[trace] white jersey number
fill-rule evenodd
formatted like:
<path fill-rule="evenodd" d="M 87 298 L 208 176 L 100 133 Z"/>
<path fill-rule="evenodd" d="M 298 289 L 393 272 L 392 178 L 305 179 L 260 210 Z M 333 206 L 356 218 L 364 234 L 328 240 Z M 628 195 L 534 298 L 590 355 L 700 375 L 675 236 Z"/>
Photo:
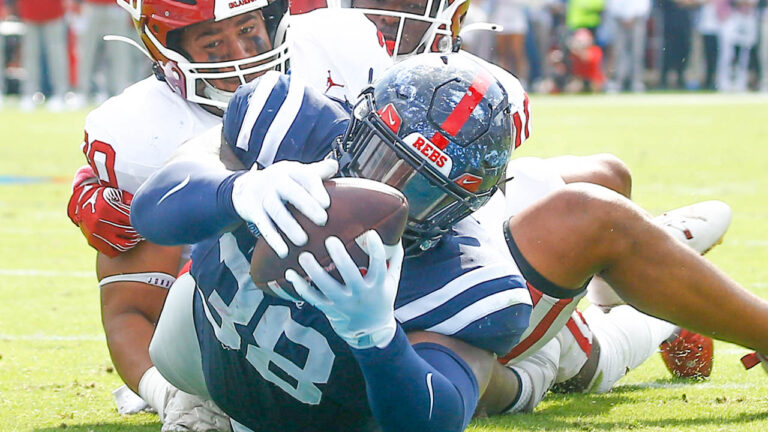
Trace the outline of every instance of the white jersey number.
<path fill-rule="evenodd" d="M 296 399 L 307 404 L 319 405 L 323 394 L 316 384 L 328 383 L 335 357 L 326 338 L 314 328 L 303 326 L 292 319 L 289 307 L 278 305 L 269 305 L 258 319 L 253 335 L 257 345 L 249 344 L 246 349 L 246 358 L 263 378 L 271 382 Z M 250 264 L 237 246 L 235 238 L 231 233 L 226 233 L 219 238 L 220 259 L 237 281 L 238 290 L 228 306 L 215 290 L 203 304 L 206 315 L 219 341 L 230 349 L 240 349 L 242 340 L 236 329 L 235 324 L 246 325 L 253 320 L 264 295 L 251 280 L 249 272 Z M 301 346 L 308 352 L 305 364 L 301 367 L 273 350 L 283 334 L 288 341 Z M 270 365 L 276 366 L 297 382 L 292 384 L 270 370 Z M 213 307 L 221 318 L 221 325 L 217 324 L 210 312 L 208 304 Z"/>

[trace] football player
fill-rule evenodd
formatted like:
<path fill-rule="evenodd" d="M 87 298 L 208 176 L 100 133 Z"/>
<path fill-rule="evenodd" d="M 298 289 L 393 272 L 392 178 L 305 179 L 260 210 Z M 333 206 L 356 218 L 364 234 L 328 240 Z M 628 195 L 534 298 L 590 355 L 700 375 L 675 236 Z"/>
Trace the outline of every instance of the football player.
<path fill-rule="evenodd" d="M 577 391 L 606 391 L 629 370 L 637 366 L 654 353 L 660 343 L 665 342 L 661 348 L 668 352 L 664 359 L 671 371 L 676 372 L 674 359 L 683 353 L 669 352 L 675 346 L 682 351 L 702 349 L 699 361 L 703 363 L 711 362 L 711 350 L 703 349 L 711 345 L 711 339 L 676 327 L 640 313 L 624 305 L 604 315 L 595 308 L 588 309 L 584 315 L 574 309 L 578 299 L 558 300 L 544 297 L 545 301 L 537 302 L 532 325 L 525 334 L 524 341 L 501 359 L 521 376 L 521 381 L 531 381 L 527 375 L 545 377 L 543 385 L 534 379 L 530 400 L 520 399 L 515 409 L 531 410 L 553 382 L 573 381 L 565 387 Z M 528 158 L 511 162 L 508 171 L 506 214 L 502 205 L 496 207 L 496 213 L 511 216 L 545 194 L 555 190 L 565 184 L 585 181 L 602 185 L 629 197 L 631 190 L 630 172 L 622 162 L 605 154 L 580 158 L 569 156 L 549 159 L 545 161 Z M 451 41 L 454 51 L 459 48 L 458 25 L 449 25 L 450 20 L 437 24 L 439 31 L 426 32 L 430 25 L 424 19 L 431 7 L 444 8 L 455 24 L 461 20 L 470 2 L 459 0 L 352 0 L 349 5 L 363 12 L 379 28 L 394 58 L 404 58 Z M 673 211 L 655 220 L 658 224 L 700 253 L 704 253 L 722 237 L 730 222 L 730 209 L 722 202 L 707 202 Z M 587 296 L 591 303 L 607 309 L 624 304 L 623 300 L 598 276 L 588 285 Z M 525 96 L 524 125 L 519 116 L 515 119 L 518 133 L 525 139 L 530 130 L 527 101 Z M 485 62 L 497 77 L 507 77 L 507 82 L 517 82 L 511 75 Z M 540 359 L 524 360 L 541 349 Z M 559 318 L 553 320 L 552 309 L 560 309 Z M 328 2 L 330 7 L 340 7 L 339 2 Z M 542 298 L 541 293 L 533 292 L 534 299 Z M 464 55 L 480 60 L 468 53 L 459 51 Z M 557 342 L 547 343 L 556 335 Z M 598 340 L 602 338 L 602 351 Z"/>
<path fill-rule="evenodd" d="M 187 413 L 208 413 L 203 403 L 178 392 L 152 367 L 147 348 L 168 289 L 188 253 L 182 248 L 162 247 L 143 240 L 130 225 L 129 214 L 132 195 L 149 174 L 160 167 L 177 145 L 221 122 L 220 116 L 228 98 L 237 86 L 270 70 L 287 71 L 289 54 L 293 53 L 291 72 L 338 101 L 354 100 L 361 88 L 392 62 L 377 38 L 375 27 L 359 13 L 352 11 L 326 11 L 316 16 L 317 20 L 297 15 L 292 22 L 289 41 L 286 37 L 288 0 L 265 0 L 242 2 L 219 0 L 201 0 L 194 3 L 172 0 L 119 1 L 132 15 L 146 51 L 154 63 L 154 76 L 132 86 L 120 95 L 107 101 L 87 116 L 82 149 L 89 163 L 76 176 L 67 213 L 98 252 L 97 270 L 101 291 L 102 317 L 108 345 L 115 367 L 126 384 L 157 410 L 167 427 L 177 424 L 194 429 L 207 429 L 210 423 L 221 424 L 214 412 L 207 420 L 195 415 L 181 419 Z M 277 123 L 290 122 L 292 110 L 297 108 L 303 97 L 299 87 L 293 87 Z M 273 102 L 263 95 L 267 111 Z M 331 78 L 336 85 L 326 85 Z"/>
<path fill-rule="evenodd" d="M 195 250 L 204 261 L 192 272 L 198 287 L 194 315 L 202 353 L 203 383 L 209 385 L 239 387 L 250 363 L 252 380 L 242 387 L 255 390 L 249 395 L 256 401 L 282 401 L 265 409 L 256 404 L 243 403 L 243 389 L 233 389 L 213 396 L 235 419 L 257 429 L 276 420 L 281 427 L 298 425 L 303 417 L 290 415 L 302 410 L 318 412 L 303 418 L 328 420 L 322 412 L 335 412 L 333 402 L 322 402 L 325 392 L 336 403 L 355 391 L 348 376 L 347 387 L 341 395 L 334 392 L 332 367 L 316 377 L 315 386 L 300 382 L 300 376 L 309 379 L 307 359 L 313 358 L 313 372 L 322 357 L 304 353 L 297 362 L 275 354 L 275 350 L 294 356 L 290 343 L 324 348 L 325 344 L 298 339 L 298 335 L 317 334 L 307 330 L 307 325 L 322 333 L 329 344 L 333 341 L 330 334 L 302 319 L 302 325 L 294 331 L 279 330 L 277 336 L 268 331 L 263 316 L 270 307 L 281 305 L 290 309 L 292 305 L 254 292 L 248 273 L 248 255 L 252 249 L 252 231 L 241 220 L 263 225 L 260 201 L 269 199 L 269 167 L 234 173 L 221 169 L 190 177 L 189 172 L 200 173 L 206 171 L 207 165 L 189 160 L 172 164 L 160 171 L 144 187 L 134 208 L 135 226 L 160 243 L 188 242 L 211 235 L 215 240 L 202 242 Z M 751 326 L 767 326 L 768 303 L 748 293 L 653 223 L 645 213 L 619 195 L 595 186 L 567 186 L 539 201 L 505 223 L 505 237 L 500 241 L 508 246 L 528 284 L 534 285 L 542 294 L 555 299 L 572 299 L 582 293 L 589 275 L 599 270 L 625 295 L 643 307 L 671 319 L 677 319 L 696 328 L 714 330 L 732 340 L 765 349 L 765 342 L 751 330 Z M 463 125 L 481 126 L 486 116 L 473 116 L 475 105 L 457 130 L 451 127 L 456 109 L 465 99 L 456 95 L 468 95 L 467 88 L 487 79 L 476 72 L 460 92 L 446 84 L 436 85 L 410 81 L 414 76 L 401 63 L 359 105 L 345 139 L 345 151 L 341 159 L 344 173 L 388 182 L 401 188 L 412 204 L 405 249 L 413 253 L 424 252 L 410 259 L 428 260 L 443 253 L 456 242 L 482 257 L 478 249 L 499 250 L 480 246 L 494 244 L 477 218 L 454 221 L 472 212 L 472 206 L 488 199 L 493 188 L 485 189 L 500 179 L 495 170 L 488 171 L 503 153 L 498 151 L 481 152 L 485 157 L 478 157 L 469 144 L 484 136 L 471 133 L 477 128 Z M 372 269 L 377 258 L 380 271 L 369 279 L 358 275 L 357 267 L 345 254 L 343 247 L 331 240 L 326 243 L 337 267 L 355 269 L 342 271 L 346 288 L 326 274 L 309 255 L 299 260 L 319 290 L 314 291 L 294 273 L 286 272 L 304 299 L 324 312 L 335 332 L 350 345 L 367 385 L 369 405 L 378 423 L 388 430 L 402 430 L 408 426 L 397 422 L 414 419 L 421 429 L 430 427 L 420 422 L 426 413 L 404 401 L 402 394 L 429 396 L 429 408 L 439 410 L 437 401 L 451 401 L 452 391 L 435 396 L 434 389 L 411 375 L 442 378 L 450 377 L 464 401 L 476 394 L 462 384 L 467 382 L 458 369 L 447 367 L 462 363 L 455 359 L 443 362 L 420 350 L 420 344 L 416 344 L 417 354 L 430 358 L 426 371 L 404 359 L 415 359 L 393 324 L 390 302 L 371 302 L 374 291 L 397 306 L 394 315 L 400 321 L 434 319 L 435 311 L 422 312 L 420 308 L 456 299 L 477 291 L 460 289 L 464 284 L 450 283 L 434 292 L 398 305 L 391 290 L 395 274 L 384 275 L 384 248 L 372 254 Z M 230 109 L 234 119 L 233 131 L 225 118 L 224 141 L 248 167 L 262 152 L 261 138 L 252 136 L 250 120 Z M 715 303 L 696 302 L 696 308 L 704 308 L 711 317 L 700 317 L 700 309 L 684 310 L 687 301 L 692 301 L 701 286 L 709 298 L 716 292 L 729 293 L 728 308 L 750 308 L 750 324 L 742 326 L 724 322 Z M 305 166 L 305 176 L 296 186 L 305 190 L 307 200 L 327 206 L 327 196 L 323 197 L 320 180 L 332 171 L 330 161 Z M 450 347 L 450 341 L 431 333 L 456 331 L 456 327 L 440 324 L 428 327 L 429 333 L 420 335 L 455 353 L 463 353 L 463 348 Z M 443 79 L 435 65 L 444 62 L 446 66 L 460 61 L 455 57 L 434 56 L 433 69 L 424 69 L 429 77 Z M 313 311 L 308 305 L 292 304 L 303 312 L 283 312 L 283 328 L 295 328 L 289 319 Z M 595 221 L 568 217 L 569 205 L 591 213 Z M 406 259 L 401 280 L 401 296 L 412 288 Z M 454 181 L 473 177 L 479 180 L 475 193 L 461 189 L 467 182 Z M 470 367 L 482 393 L 488 374 Z M 247 149 L 235 149 L 243 130 L 252 138 Z M 430 101 L 453 101 L 454 109 L 440 109 L 430 105 Z M 453 338 L 467 337 L 475 345 L 478 332 L 450 333 Z M 422 286 L 441 282 L 432 280 L 440 272 L 431 272 L 419 281 Z M 671 298 L 670 305 L 657 305 L 652 299 L 662 293 Z M 444 155 L 450 161 L 458 161 L 449 172 L 438 164 Z M 230 234 L 216 235 L 238 225 L 236 238 L 224 241 Z M 282 394 L 281 390 L 297 400 L 317 400 L 318 406 L 301 404 Z M 454 425 L 466 425 L 469 406 L 465 405 L 458 410 L 465 418 Z M 491 368 L 491 375 L 498 372 L 510 378 L 509 368 Z M 541 239 L 556 253 L 552 256 L 539 246 Z M 316 427 L 339 427 L 335 417 L 330 424 L 319 422 Z M 427 98 L 419 91 L 426 85 L 435 95 Z M 262 83 L 244 88 L 244 99 Z M 331 350 L 340 362 L 345 358 L 335 345 Z M 476 267 L 465 274 L 475 276 L 486 268 Z M 279 367 L 267 370 L 262 362 L 266 359 Z M 285 415 L 275 420 L 273 413 L 282 408 Z M 434 423 L 439 430 L 455 430 L 443 424 Z M 429 157 L 436 149 L 445 150 L 434 159 Z M 283 380 L 292 375 L 294 384 L 286 386 Z M 238 111 L 248 111 L 248 102 L 242 102 Z M 288 146 L 283 156 L 298 151 Z M 513 402 L 509 394 L 495 397 Z M 485 310 L 479 301 L 473 305 L 476 310 Z M 399 390 L 396 399 L 386 388 Z M 389 267 L 398 273 L 397 259 Z M 476 161 L 467 172 L 466 160 Z M 395 112 L 401 121 L 388 121 Z M 368 238 L 363 244 L 371 245 L 378 242 Z M 540 209 L 548 209 L 558 213 L 550 215 Z M 562 262 L 574 270 L 560 269 Z M 443 149 L 440 144 L 444 138 L 449 142 Z M 276 349 L 272 341 L 284 342 Z M 653 281 L 654 287 L 647 287 L 645 281 Z M 578 229 L 561 231 L 576 224 Z M 679 268 L 696 269 L 693 274 Z M 537 233 L 532 237 L 527 234 L 529 229 Z M 428 61 L 417 57 L 415 63 Z M 580 250 L 579 256 L 568 250 Z M 471 312 L 466 308 L 458 316 Z M 486 330 L 495 327 L 489 321 Z M 232 246 L 239 250 L 230 255 Z M 318 124 L 329 124 L 324 118 Z M 422 325 L 412 330 L 425 330 Z M 252 335 L 256 342 L 247 342 Z M 392 343 L 403 349 L 391 348 Z M 429 154 L 421 157 L 425 148 Z M 244 367 L 224 367 L 239 364 Z"/>
<path fill-rule="evenodd" d="M 407 119 L 394 110 L 388 128 L 408 132 L 412 144 L 423 143 L 413 163 L 423 165 L 417 173 L 409 163 L 399 165 L 403 190 L 420 190 L 423 201 L 411 200 L 404 261 L 401 245 L 384 246 L 375 234 L 362 236 L 361 244 L 371 257 L 365 277 L 332 237 L 326 243 L 345 282 L 334 289 L 355 292 L 353 296 L 330 292 L 332 283 L 311 256 L 300 259 L 315 281 L 325 279 L 328 284 L 320 294 L 288 273 L 305 303 L 289 296 L 271 297 L 256 289 L 249 275 L 249 261 L 255 242 L 281 218 L 291 242 L 301 244 L 307 237 L 286 209 L 278 189 L 294 189 L 304 196 L 292 205 L 322 224 L 329 201 L 321 180 L 336 173 L 336 160 L 322 160 L 347 127 L 348 114 L 308 88 L 294 124 L 305 126 L 288 129 L 270 163 L 265 162 L 266 138 L 274 129 L 279 110 L 252 115 L 260 91 L 283 96 L 294 77 L 280 76 L 275 84 L 268 73 L 237 91 L 224 117 L 223 132 L 202 137 L 184 146 L 205 150 L 205 145 L 225 143 L 214 152 L 247 168 L 232 172 L 217 163 L 205 162 L 201 153 L 180 157 L 153 175 L 140 189 L 133 203 L 132 222 L 146 237 L 161 244 L 194 243 L 191 275 L 176 282 L 167 303 L 182 289 L 194 290 L 194 305 L 180 321 L 194 323 L 168 331 L 169 310 L 164 310 L 155 337 L 175 337 L 194 328 L 199 352 L 192 356 L 153 339 L 151 351 L 158 367 L 174 371 L 205 392 L 234 419 L 233 425 L 254 430 L 366 430 L 370 424 L 386 431 L 464 430 L 493 369 L 504 369 L 493 356 L 509 351 L 528 324 L 531 300 L 512 259 L 480 245 L 491 241 L 478 223 L 463 218 L 487 201 L 496 189 L 512 149 L 510 107 L 504 88 L 480 64 L 454 56 L 424 55 L 392 67 L 373 89 L 414 108 Z M 370 147 L 372 157 L 386 165 L 395 154 L 385 147 Z M 288 249 L 282 240 L 262 236 L 280 256 Z M 444 165 L 438 187 L 425 164 Z M 362 139 L 365 129 L 356 129 L 353 123 L 348 136 Z M 467 224 L 462 236 L 450 231 L 454 223 Z M 460 96 L 477 90 L 471 104 Z M 195 356 L 201 359 L 196 366 L 182 359 Z M 451 131 L 437 132 L 435 120 Z M 371 107 L 358 104 L 358 115 Z M 278 174 L 290 168 L 290 176 Z"/>

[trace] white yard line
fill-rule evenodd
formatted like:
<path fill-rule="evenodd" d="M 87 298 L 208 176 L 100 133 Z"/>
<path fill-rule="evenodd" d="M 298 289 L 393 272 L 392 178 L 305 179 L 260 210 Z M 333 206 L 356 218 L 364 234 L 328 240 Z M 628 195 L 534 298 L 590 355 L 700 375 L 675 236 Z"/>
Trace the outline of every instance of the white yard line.
<path fill-rule="evenodd" d="M 735 389 L 758 388 L 762 388 L 763 386 L 761 382 L 733 382 L 729 383 L 715 384 L 706 380 L 705 382 L 695 382 L 692 386 L 692 382 L 668 383 L 647 382 L 618 384 L 616 387 L 629 386 L 633 387 L 646 388 L 671 389 L 679 388 L 696 390 L 701 389 Z"/>
<path fill-rule="evenodd" d="M 672 106 L 681 105 L 685 106 L 698 105 L 766 104 L 768 100 L 768 94 L 755 93 L 735 94 L 698 94 L 694 93 L 688 94 L 683 93 L 679 94 L 627 94 L 605 95 L 582 95 L 562 96 L 532 95 L 532 104 L 552 106 L 610 106 L 667 105 Z"/>
<path fill-rule="evenodd" d="M 91 278 L 95 279 L 96 276 L 94 271 L 72 271 L 66 272 L 35 269 L 0 269 L 0 276 L 35 277 L 63 277 L 86 278 Z"/>
<path fill-rule="evenodd" d="M 57 335 L 35 334 L 19 335 L 1 334 L 0 332 L 0 341 L 25 341 L 40 342 L 38 341 L 46 342 L 53 341 L 51 342 L 70 341 L 104 341 L 104 335 Z"/>

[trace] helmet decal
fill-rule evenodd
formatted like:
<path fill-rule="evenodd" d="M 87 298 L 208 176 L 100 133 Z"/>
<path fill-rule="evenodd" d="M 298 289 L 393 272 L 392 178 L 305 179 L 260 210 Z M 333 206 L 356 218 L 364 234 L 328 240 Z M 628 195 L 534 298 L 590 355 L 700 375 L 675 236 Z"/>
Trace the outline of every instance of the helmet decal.
<path fill-rule="evenodd" d="M 402 120 L 396 110 L 392 104 L 389 104 L 379 111 L 379 114 L 384 121 L 387 125 L 393 132 L 398 133 L 402 122 Z"/>
<path fill-rule="evenodd" d="M 450 157 L 444 153 L 443 153 L 441 149 L 419 133 L 413 133 L 403 138 L 403 142 L 412 148 L 418 156 L 422 158 L 429 163 L 439 171 L 446 176 L 450 175 L 453 163 Z"/>
<path fill-rule="evenodd" d="M 253 11 L 268 6 L 268 0 L 215 0 L 214 11 L 214 17 L 215 21 L 219 21 L 225 19 L 244 13 Z"/>
<path fill-rule="evenodd" d="M 456 136 L 467 121 L 472 113 L 483 98 L 488 88 L 495 79 L 485 70 L 480 70 L 467 91 L 451 113 L 441 124 L 441 128 L 451 136 Z"/>

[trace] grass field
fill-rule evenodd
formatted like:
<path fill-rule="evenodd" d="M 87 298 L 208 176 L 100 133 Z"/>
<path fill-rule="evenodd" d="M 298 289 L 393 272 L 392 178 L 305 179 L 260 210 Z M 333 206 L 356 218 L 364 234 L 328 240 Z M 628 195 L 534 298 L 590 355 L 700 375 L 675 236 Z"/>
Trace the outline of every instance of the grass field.
<path fill-rule="evenodd" d="M 100 324 L 98 288 L 93 273 L 94 255 L 65 215 L 70 175 L 84 161 L 79 149 L 85 112 L 61 114 L 22 113 L 8 107 L 0 112 L 0 309 L 0 431 L 159 431 L 160 425 L 150 413 L 123 418 L 117 414 L 109 393 L 121 383 L 111 365 Z M 634 199 L 653 213 L 707 199 L 722 199 L 732 206 L 735 218 L 723 244 L 710 253 L 709 258 L 751 290 L 768 299 L 768 151 L 761 147 L 768 142 L 768 99 L 756 96 L 680 95 L 600 97 L 533 97 L 533 138 L 520 150 L 519 155 L 614 153 L 630 164 L 634 176 Z M 604 395 L 550 395 L 534 414 L 475 421 L 470 431 L 768 431 L 768 377 L 761 370 L 743 371 L 738 360 L 747 350 L 718 342 L 713 374 L 709 380 L 695 383 L 672 379 L 657 355 L 623 379 L 613 391 Z"/>

